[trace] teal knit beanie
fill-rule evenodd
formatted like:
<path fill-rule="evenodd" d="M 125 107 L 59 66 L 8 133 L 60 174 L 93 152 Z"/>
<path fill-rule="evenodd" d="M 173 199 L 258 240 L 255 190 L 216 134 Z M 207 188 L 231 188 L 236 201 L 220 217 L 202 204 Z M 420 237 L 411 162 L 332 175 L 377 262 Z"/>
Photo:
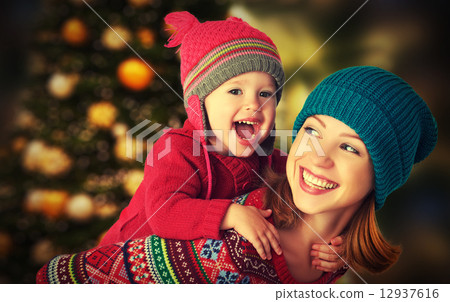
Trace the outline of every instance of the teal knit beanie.
<path fill-rule="evenodd" d="M 414 163 L 418 163 L 427 157 L 433 149 L 437 140 L 437 125 L 434 118 L 426 104 L 418 94 L 403 80 L 397 76 L 380 68 L 369 66 L 361 66 L 347 68 L 334 73 L 322 81 L 312 92 L 308 97 L 294 124 L 294 140 L 296 134 L 308 117 L 314 115 L 325 115 L 333 117 L 349 126 L 358 134 L 365 144 L 371 157 L 374 166 L 375 182 L 376 210 L 380 209 L 383 205 L 387 196 L 406 182 Z"/>

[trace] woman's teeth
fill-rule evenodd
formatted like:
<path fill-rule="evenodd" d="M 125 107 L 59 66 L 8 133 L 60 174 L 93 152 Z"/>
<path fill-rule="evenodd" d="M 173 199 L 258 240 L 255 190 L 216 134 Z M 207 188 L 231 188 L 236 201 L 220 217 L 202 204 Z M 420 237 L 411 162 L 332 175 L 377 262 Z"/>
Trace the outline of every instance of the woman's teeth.
<path fill-rule="evenodd" d="M 320 179 L 310 174 L 305 170 L 303 170 L 303 178 L 306 184 L 314 188 L 322 190 L 332 189 L 336 188 L 339 184 L 327 182 L 326 180 L 322 179 Z"/>

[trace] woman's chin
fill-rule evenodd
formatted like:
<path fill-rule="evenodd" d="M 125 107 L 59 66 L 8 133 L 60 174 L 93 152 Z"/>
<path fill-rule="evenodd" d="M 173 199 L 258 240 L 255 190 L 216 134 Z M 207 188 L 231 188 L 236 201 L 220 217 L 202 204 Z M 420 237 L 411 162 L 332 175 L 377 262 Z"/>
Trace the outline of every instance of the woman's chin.
<path fill-rule="evenodd" d="M 310 215 L 312 215 L 317 214 L 321 212 L 319 208 L 317 203 L 312 205 L 310 201 L 306 201 L 305 198 L 300 198 L 299 197 L 297 201 L 294 197 L 294 203 L 299 211 L 303 214 Z"/>

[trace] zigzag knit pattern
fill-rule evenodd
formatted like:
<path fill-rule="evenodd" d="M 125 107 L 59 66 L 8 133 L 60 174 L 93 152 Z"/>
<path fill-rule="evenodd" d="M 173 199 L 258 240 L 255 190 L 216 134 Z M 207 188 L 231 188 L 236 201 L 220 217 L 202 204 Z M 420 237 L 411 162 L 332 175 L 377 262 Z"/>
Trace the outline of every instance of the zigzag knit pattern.
<path fill-rule="evenodd" d="M 275 255 L 271 261 L 261 259 L 252 244 L 233 230 L 224 232 L 222 240 L 202 239 L 188 241 L 182 240 L 164 239 L 154 235 L 141 239 L 134 240 L 123 243 L 99 247 L 77 254 L 56 256 L 37 273 L 37 283 L 74 283 L 78 284 L 91 283 L 120 283 L 187 284 L 212 283 L 216 284 L 261 283 L 296 283 L 290 275 L 283 257 Z M 346 271 L 342 270 L 334 274 L 326 273 L 314 283 L 333 283 Z M 234 202 L 242 204 L 248 199 L 249 193 L 234 199 Z M 259 190 L 250 194 L 250 198 L 261 198 L 263 193 Z"/>

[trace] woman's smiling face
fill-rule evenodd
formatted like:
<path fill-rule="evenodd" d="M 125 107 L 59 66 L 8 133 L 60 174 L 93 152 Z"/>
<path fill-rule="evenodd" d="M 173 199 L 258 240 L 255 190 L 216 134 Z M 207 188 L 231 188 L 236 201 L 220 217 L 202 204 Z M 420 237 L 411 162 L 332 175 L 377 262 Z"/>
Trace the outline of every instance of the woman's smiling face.
<path fill-rule="evenodd" d="M 333 211 L 344 211 L 348 209 L 357 209 L 374 187 L 374 177 L 373 166 L 368 152 L 365 145 L 353 129 L 333 117 L 322 115 L 315 115 L 306 119 L 291 148 L 288 159 L 286 172 L 296 206 L 305 214 L 315 214 Z M 308 139 L 317 140 L 323 152 L 313 149 L 318 144 L 311 144 L 313 151 L 303 152 L 298 148 L 305 145 L 300 143 L 304 135 L 309 135 Z"/>

